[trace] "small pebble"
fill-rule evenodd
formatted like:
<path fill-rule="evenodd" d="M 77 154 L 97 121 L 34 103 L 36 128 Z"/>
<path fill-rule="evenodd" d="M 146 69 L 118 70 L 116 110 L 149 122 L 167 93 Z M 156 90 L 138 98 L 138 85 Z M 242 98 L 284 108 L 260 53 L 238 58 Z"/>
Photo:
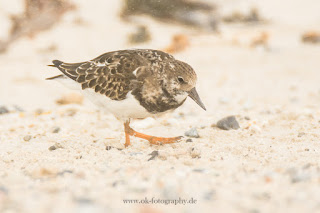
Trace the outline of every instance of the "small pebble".
<path fill-rule="evenodd" d="M 152 152 L 148 155 L 152 155 L 151 156 L 148 160 L 148 161 L 153 160 L 159 155 L 159 152 L 155 150 L 155 151 Z"/>
<path fill-rule="evenodd" d="M 193 142 L 193 140 L 189 138 L 189 139 L 186 140 L 186 142 Z"/>
<path fill-rule="evenodd" d="M 114 147 L 110 146 L 106 146 L 106 150 L 108 151 L 112 149 Z"/>
<path fill-rule="evenodd" d="M 60 127 L 53 127 L 52 132 L 53 133 L 57 133 L 61 130 Z"/>
<path fill-rule="evenodd" d="M 0 186 L 0 192 L 5 193 L 3 194 L 8 194 L 9 190 L 5 187 L 4 186 Z"/>
<path fill-rule="evenodd" d="M 77 203 L 84 204 L 90 204 L 94 202 L 92 200 L 88 198 L 81 197 L 79 198 L 75 198 L 75 200 Z"/>
<path fill-rule="evenodd" d="M 185 136 L 196 138 L 199 138 L 200 137 L 196 128 L 194 127 L 189 130 L 185 132 Z"/>
<path fill-rule="evenodd" d="M 57 173 L 57 176 L 61 176 L 67 173 L 71 174 L 74 172 L 71 170 L 64 170 L 62 171 Z"/>
<path fill-rule="evenodd" d="M 311 178 L 309 174 L 305 173 L 297 173 L 291 176 L 291 183 L 295 183 L 307 181 Z"/>
<path fill-rule="evenodd" d="M 205 169 L 193 169 L 193 172 L 204 173 L 205 171 Z"/>
<path fill-rule="evenodd" d="M 313 165 L 311 163 L 309 163 L 305 164 L 302 168 L 303 169 L 306 170 L 304 169 L 308 169 Z"/>
<path fill-rule="evenodd" d="M 59 143 L 55 143 L 55 144 L 49 147 L 48 149 L 51 151 L 61 148 L 65 148 Z"/>
<path fill-rule="evenodd" d="M 81 94 L 77 93 L 73 93 L 75 92 L 72 93 L 64 94 L 60 99 L 56 100 L 56 103 L 60 105 L 75 104 L 79 104 L 80 106 L 83 102 L 83 96 Z"/>
<path fill-rule="evenodd" d="M 57 148 L 57 147 L 53 145 L 54 146 L 50 146 L 48 149 L 51 151 L 58 149 Z"/>
<path fill-rule="evenodd" d="M 235 116 L 229 116 L 227 117 L 226 117 L 222 119 L 217 122 L 217 127 L 224 130 L 238 129 L 240 128 L 239 124 L 236 119 Z"/>
<path fill-rule="evenodd" d="M 0 114 L 4 114 L 9 113 L 9 110 L 4 106 L 0 106 Z"/>
<path fill-rule="evenodd" d="M 243 118 L 246 120 L 250 120 L 250 117 L 246 116 Z"/>
<path fill-rule="evenodd" d="M 132 152 L 128 154 L 131 156 L 142 155 L 144 153 L 140 152 Z"/>
<path fill-rule="evenodd" d="M 24 112 L 24 111 L 20 106 L 14 105 L 14 109 L 19 112 Z"/>
<path fill-rule="evenodd" d="M 112 187 L 117 187 L 119 185 L 123 185 L 127 183 L 123 180 L 117 180 L 112 183 Z"/>
<path fill-rule="evenodd" d="M 135 32 L 130 35 L 129 35 L 128 39 L 130 43 L 135 44 L 146 42 L 150 40 L 151 38 L 150 33 L 147 27 L 145 26 L 138 26 L 136 30 L 136 32 Z"/>
<path fill-rule="evenodd" d="M 32 135 L 28 135 L 24 136 L 23 140 L 26 141 L 30 141 L 32 137 L 30 136 Z"/>
<path fill-rule="evenodd" d="M 212 200 L 212 199 L 216 194 L 217 193 L 213 190 L 206 192 L 203 197 L 205 200 Z"/>

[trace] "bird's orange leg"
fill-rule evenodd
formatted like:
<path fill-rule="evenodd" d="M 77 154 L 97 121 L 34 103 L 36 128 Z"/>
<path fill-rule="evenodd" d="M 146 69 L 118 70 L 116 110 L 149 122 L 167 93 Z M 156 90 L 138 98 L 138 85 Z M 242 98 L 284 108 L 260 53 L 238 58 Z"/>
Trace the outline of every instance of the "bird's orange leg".
<path fill-rule="evenodd" d="M 129 146 L 131 144 L 130 141 L 130 136 L 129 131 L 131 131 L 127 128 L 131 128 L 129 126 L 130 121 L 126 121 L 124 124 L 125 136 L 126 141 L 125 142 L 125 147 Z"/>
<path fill-rule="evenodd" d="M 137 132 L 134 130 L 129 126 L 130 122 L 131 121 L 128 121 L 124 123 L 125 134 L 126 136 L 126 142 L 125 144 L 126 148 L 129 144 L 130 146 L 130 140 L 129 136 L 133 136 L 141 138 L 147 140 L 152 144 L 158 145 L 174 143 L 179 141 L 182 137 L 183 136 L 175 137 L 166 138 L 162 137 L 158 137 L 152 136 Z"/>

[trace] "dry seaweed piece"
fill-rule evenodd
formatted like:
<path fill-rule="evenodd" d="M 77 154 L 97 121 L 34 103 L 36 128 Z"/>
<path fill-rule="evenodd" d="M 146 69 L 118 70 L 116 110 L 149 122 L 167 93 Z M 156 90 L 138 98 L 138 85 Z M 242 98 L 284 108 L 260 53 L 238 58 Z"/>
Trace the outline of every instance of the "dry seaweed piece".
<path fill-rule="evenodd" d="M 179 52 L 184 50 L 190 45 L 189 38 L 186 36 L 182 34 L 178 34 L 173 36 L 171 44 L 166 48 L 165 47 L 164 51 L 170 53 L 174 53 Z"/>
<path fill-rule="evenodd" d="M 261 23 L 266 21 L 261 17 L 261 16 L 257 8 L 252 8 L 248 14 L 244 14 L 240 12 L 236 11 L 231 14 L 231 15 L 223 17 L 222 20 L 227 23 Z"/>
<path fill-rule="evenodd" d="M 56 103 L 60 105 L 75 104 L 79 104 L 80 106 L 83 102 L 83 96 L 81 94 L 72 92 L 73 93 L 68 93 L 63 95 L 60 99 L 56 100 Z"/>
<path fill-rule="evenodd" d="M 215 6 L 204 2 L 193 1 L 183 0 L 125 0 L 125 3 L 121 13 L 121 16 L 124 20 L 133 15 L 148 15 L 152 17 L 163 21 L 170 22 L 174 22 L 191 26 L 194 26 L 215 31 L 217 28 L 217 18 L 215 13 Z"/>
<path fill-rule="evenodd" d="M 309 43 L 320 43 L 320 32 L 313 31 L 309 31 L 309 32 L 304 33 L 301 38 L 302 42 Z"/>
<path fill-rule="evenodd" d="M 0 41 L 0 53 L 5 51 L 11 43 L 23 36 L 27 36 L 32 37 L 39 32 L 49 29 L 58 22 L 64 13 L 75 8 L 75 6 L 68 1 L 70 0 L 24 0 L 25 7 L 24 14 L 16 15 L 11 17 L 12 23 L 12 27 L 10 31 L 9 37 L 7 41 Z"/>

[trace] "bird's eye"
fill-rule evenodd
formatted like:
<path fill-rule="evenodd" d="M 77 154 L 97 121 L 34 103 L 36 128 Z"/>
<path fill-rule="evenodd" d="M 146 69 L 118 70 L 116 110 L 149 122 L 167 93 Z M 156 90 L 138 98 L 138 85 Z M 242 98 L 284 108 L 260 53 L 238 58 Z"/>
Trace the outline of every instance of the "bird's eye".
<path fill-rule="evenodd" d="M 182 77 L 178 77 L 179 84 L 180 83 L 185 83 L 184 79 Z"/>

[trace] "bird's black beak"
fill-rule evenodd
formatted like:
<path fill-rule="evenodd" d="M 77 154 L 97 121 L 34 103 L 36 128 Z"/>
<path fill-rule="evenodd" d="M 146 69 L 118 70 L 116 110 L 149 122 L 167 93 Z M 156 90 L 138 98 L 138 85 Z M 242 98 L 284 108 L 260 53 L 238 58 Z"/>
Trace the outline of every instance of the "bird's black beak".
<path fill-rule="evenodd" d="M 195 88 L 195 87 L 188 92 L 190 98 L 192 98 L 199 106 L 205 110 L 206 110 L 206 109 L 199 96 Z"/>

